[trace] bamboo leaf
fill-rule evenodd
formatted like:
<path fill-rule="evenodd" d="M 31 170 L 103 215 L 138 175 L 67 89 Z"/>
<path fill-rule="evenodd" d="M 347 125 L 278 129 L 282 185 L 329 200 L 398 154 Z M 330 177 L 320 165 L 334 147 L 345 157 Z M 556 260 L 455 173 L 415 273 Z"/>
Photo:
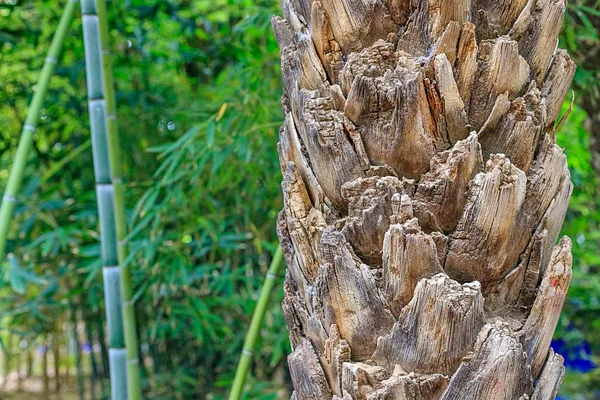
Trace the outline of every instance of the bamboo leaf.
<path fill-rule="evenodd" d="M 39 277 L 34 273 L 22 267 L 21 266 L 17 258 L 12 255 L 9 255 L 8 260 L 9 269 L 8 272 L 9 277 L 9 281 L 13 290 L 18 293 L 23 294 L 28 284 L 41 284 L 45 281 Z"/>

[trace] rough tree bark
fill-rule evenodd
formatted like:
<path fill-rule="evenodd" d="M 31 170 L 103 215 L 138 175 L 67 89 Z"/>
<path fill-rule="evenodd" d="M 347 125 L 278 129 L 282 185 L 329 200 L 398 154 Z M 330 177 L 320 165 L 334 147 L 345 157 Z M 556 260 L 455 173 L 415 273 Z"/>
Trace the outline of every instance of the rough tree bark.
<path fill-rule="evenodd" d="M 555 142 L 553 127 L 576 68 L 566 52 L 555 47 L 567 1 L 561 0 L 283 0 L 283 18 L 274 17 L 273 24 L 281 52 L 284 93 L 282 103 L 285 116 L 278 147 L 283 175 L 284 210 L 279 215 L 278 232 L 288 266 L 283 307 L 293 349 L 288 361 L 295 390 L 292 399 L 508 399 L 553 399 L 564 375 L 562 358 L 549 348 L 571 277 L 571 241 L 565 237 L 555 246 L 572 189 L 565 156 Z"/>

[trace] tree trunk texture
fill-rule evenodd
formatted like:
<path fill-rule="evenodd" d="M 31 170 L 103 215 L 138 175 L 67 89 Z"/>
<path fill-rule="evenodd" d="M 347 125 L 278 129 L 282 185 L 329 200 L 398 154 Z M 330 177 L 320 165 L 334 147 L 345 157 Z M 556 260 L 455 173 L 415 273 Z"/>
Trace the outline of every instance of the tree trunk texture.
<path fill-rule="evenodd" d="M 565 236 L 555 247 L 572 189 L 565 155 L 555 142 L 554 125 L 576 68 L 567 53 L 556 46 L 567 2 L 559 0 L 283 0 L 283 18 L 274 17 L 273 24 L 281 52 L 284 93 L 282 104 L 285 116 L 278 147 L 283 177 L 284 208 L 278 219 L 278 232 L 288 265 L 283 306 L 293 350 L 288 362 L 295 390 L 291 399 L 407 399 L 554 399 L 564 374 L 563 359 L 549 348 L 571 278 L 571 241 Z"/>

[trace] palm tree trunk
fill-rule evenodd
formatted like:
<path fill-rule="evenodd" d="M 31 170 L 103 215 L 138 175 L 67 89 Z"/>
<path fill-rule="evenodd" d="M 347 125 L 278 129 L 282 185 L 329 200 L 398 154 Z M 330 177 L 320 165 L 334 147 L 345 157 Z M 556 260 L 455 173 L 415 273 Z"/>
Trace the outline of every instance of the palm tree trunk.
<path fill-rule="evenodd" d="M 283 307 L 293 349 L 288 361 L 295 390 L 292 399 L 494 399 L 553 399 L 564 375 L 562 358 L 549 348 L 571 277 L 571 241 L 565 237 L 555 247 L 572 189 L 565 155 L 555 142 L 554 125 L 576 68 L 566 52 L 555 48 L 566 4 L 566 0 L 283 0 L 284 18 L 274 17 L 273 25 L 281 51 L 284 94 L 282 103 L 285 116 L 278 147 L 283 175 L 284 209 L 278 217 L 278 233 L 288 266 Z"/>

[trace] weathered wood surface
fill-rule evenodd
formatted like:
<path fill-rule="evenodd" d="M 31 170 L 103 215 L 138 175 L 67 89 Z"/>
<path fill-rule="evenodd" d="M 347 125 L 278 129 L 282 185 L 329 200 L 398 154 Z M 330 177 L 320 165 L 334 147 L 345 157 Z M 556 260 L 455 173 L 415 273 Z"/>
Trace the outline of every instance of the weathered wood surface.
<path fill-rule="evenodd" d="M 281 50 L 285 122 L 280 131 L 278 150 L 283 176 L 284 208 L 278 219 L 278 232 L 288 266 L 283 307 L 293 350 L 288 360 L 295 389 L 293 399 L 387 400 L 400 399 L 554 399 L 564 373 L 562 358 L 549 348 L 570 281 L 572 262 L 568 237 L 556 244 L 572 189 L 565 156 L 554 140 L 554 126 L 576 68 L 566 52 L 555 47 L 567 1 L 563 0 L 283 0 L 283 18 L 273 17 L 273 25 Z"/>

